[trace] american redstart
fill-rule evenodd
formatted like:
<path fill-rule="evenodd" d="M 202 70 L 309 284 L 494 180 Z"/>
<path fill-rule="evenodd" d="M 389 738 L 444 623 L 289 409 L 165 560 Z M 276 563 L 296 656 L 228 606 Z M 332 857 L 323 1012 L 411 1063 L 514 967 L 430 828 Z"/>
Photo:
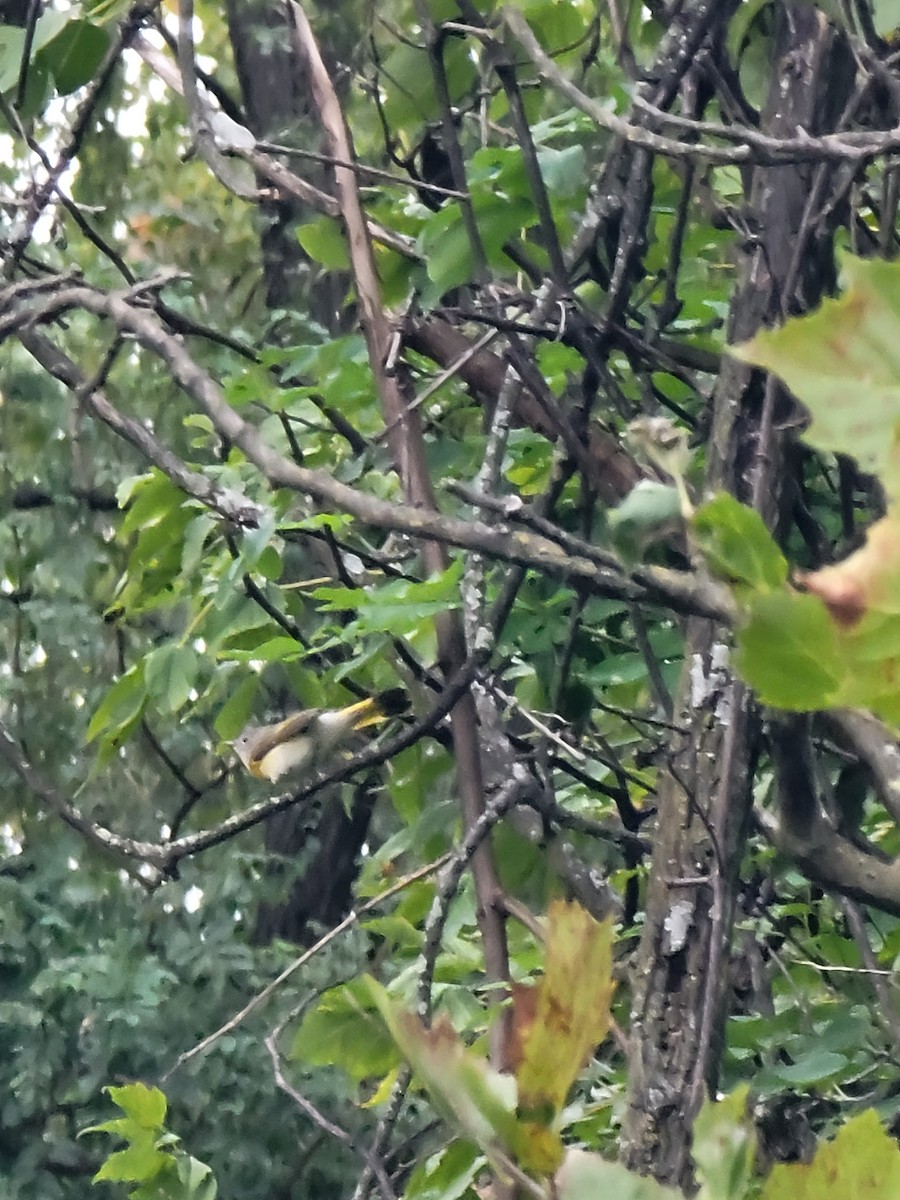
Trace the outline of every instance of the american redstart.
<path fill-rule="evenodd" d="M 297 712 L 274 724 L 261 726 L 247 725 L 238 737 L 231 743 L 242 763 L 254 777 L 274 782 L 287 772 L 302 767 L 313 768 L 355 731 L 405 711 L 408 706 L 407 694 L 399 687 L 341 709 L 308 709 Z"/>

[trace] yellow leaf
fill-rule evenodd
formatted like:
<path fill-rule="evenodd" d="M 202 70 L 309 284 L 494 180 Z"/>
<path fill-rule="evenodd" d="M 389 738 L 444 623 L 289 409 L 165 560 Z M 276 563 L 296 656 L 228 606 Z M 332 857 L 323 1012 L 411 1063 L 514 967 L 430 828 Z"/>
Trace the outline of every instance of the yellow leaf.
<path fill-rule="evenodd" d="M 610 1006 L 614 984 L 612 978 L 612 922 L 599 923 L 577 904 L 555 900 L 548 913 L 545 972 L 538 986 L 533 1020 L 522 1034 L 521 1060 L 516 1070 L 519 1112 L 548 1126 L 559 1112 L 574 1081 L 594 1047 L 604 1039 L 610 1027 Z"/>

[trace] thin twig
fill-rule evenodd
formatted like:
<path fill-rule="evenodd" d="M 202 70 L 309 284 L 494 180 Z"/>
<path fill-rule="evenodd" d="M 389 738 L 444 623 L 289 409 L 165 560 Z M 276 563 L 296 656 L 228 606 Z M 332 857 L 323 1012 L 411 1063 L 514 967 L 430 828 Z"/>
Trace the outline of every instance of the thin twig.
<path fill-rule="evenodd" d="M 647 101 L 635 98 L 634 102 L 656 118 L 673 123 L 686 124 L 692 131 L 742 142 L 734 147 L 716 147 L 704 143 L 680 141 L 661 136 L 614 114 L 611 109 L 585 94 L 565 76 L 543 49 L 518 9 L 507 7 L 502 10 L 504 21 L 544 78 L 581 111 L 592 118 L 597 124 L 632 144 L 654 153 L 676 158 L 694 159 L 718 165 L 748 165 L 771 166 L 823 160 L 861 163 L 900 152 L 900 131 L 893 130 L 882 133 L 831 134 L 819 137 L 775 138 L 760 134 L 746 126 L 734 129 L 672 116 Z"/>
<path fill-rule="evenodd" d="M 224 1024 L 180 1056 L 161 1078 L 162 1083 L 167 1082 L 175 1072 L 235 1029 L 262 1006 L 284 983 L 341 934 L 356 924 L 361 918 L 416 882 L 433 874 L 446 864 L 450 856 L 446 854 L 410 873 L 348 914 L 344 919 L 331 929 L 311 947 L 296 959 Z"/>
<path fill-rule="evenodd" d="M 325 1116 L 289 1081 L 284 1073 L 278 1042 L 285 1025 L 297 1015 L 295 1009 L 266 1036 L 265 1043 L 272 1060 L 273 1072 L 277 1085 L 319 1128 L 360 1156 L 377 1181 L 383 1200 L 396 1200 L 396 1195 L 390 1183 L 384 1165 L 379 1158 L 363 1146 L 348 1132 Z"/>

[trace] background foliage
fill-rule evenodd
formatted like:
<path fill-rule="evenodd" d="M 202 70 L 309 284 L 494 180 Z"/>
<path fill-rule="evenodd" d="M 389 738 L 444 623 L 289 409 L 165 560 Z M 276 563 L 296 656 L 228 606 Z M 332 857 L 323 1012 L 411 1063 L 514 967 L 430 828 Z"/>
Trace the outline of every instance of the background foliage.
<path fill-rule="evenodd" d="M 80 1198 L 94 1175 L 134 1196 L 474 1196 L 492 1171 L 497 1194 L 645 1195 L 821 1194 L 837 1160 L 846 1196 L 871 1164 L 886 1196 L 896 1173 L 897 1013 L 893 984 L 900 910 L 896 739 L 897 235 L 895 4 L 540 2 L 211 3 L 0 3 L 1 205 L 4 211 L 0 400 L 0 797 L 1 1186 L 8 1197 Z M 410 694 L 410 714 L 276 795 L 238 770 L 227 744 L 248 720 L 275 720 L 298 706 L 339 706 L 399 684 Z M 561 931 L 559 896 L 580 902 L 579 936 Z"/>

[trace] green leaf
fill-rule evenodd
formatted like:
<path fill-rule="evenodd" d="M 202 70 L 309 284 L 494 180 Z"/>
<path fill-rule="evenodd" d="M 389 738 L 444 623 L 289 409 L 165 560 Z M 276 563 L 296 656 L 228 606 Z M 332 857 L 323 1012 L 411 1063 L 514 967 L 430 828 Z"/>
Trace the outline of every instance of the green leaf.
<path fill-rule="evenodd" d="M 459 203 L 453 200 L 427 220 L 417 240 L 417 249 L 425 260 L 428 277 L 434 285 L 433 290 L 436 298 L 453 288 L 470 281 L 474 270 L 474 262 Z"/>
<path fill-rule="evenodd" d="M 116 487 L 115 495 L 118 506 L 123 509 L 127 507 L 134 495 L 150 482 L 157 477 L 151 472 L 125 476 Z"/>
<path fill-rule="evenodd" d="M 842 635 L 841 644 L 846 668 L 846 672 L 840 694 L 836 702 L 843 706 L 867 708 L 891 724 L 900 724 L 900 692 L 897 687 L 898 672 L 900 668 L 900 621 L 897 617 L 868 614 L 856 628 Z"/>
<path fill-rule="evenodd" d="M 230 697 L 220 710 L 214 724 L 215 731 L 222 740 L 230 740 L 237 736 L 248 721 L 253 711 L 253 706 L 259 686 L 258 677 L 250 675 L 232 693 Z"/>
<path fill-rule="evenodd" d="M 744 1085 L 719 1102 L 706 1101 L 695 1121 L 692 1152 L 702 1186 L 698 1200 L 744 1200 L 753 1173 L 756 1149 L 754 1131 L 748 1116 L 748 1088 Z"/>
<path fill-rule="evenodd" d="M 108 1121 L 95 1124 L 80 1130 L 78 1137 L 97 1132 L 105 1132 L 112 1133 L 126 1140 L 131 1136 L 135 1136 L 136 1124 L 129 1118 L 116 1118 Z"/>
<path fill-rule="evenodd" d="M 503 464 L 503 473 L 522 495 L 535 495 L 541 493 L 545 488 L 549 479 L 553 464 L 553 446 L 543 435 L 527 429 L 512 429 L 509 434 Z"/>
<path fill-rule="evenodd" d="M 755 665 L 748 660 L 740 669 L 768 672 L 764 699 L 783 707 L 813 708 L 838 705 L 868 709 L 890 722 L 900 721 L 900 696 L 896 685 L 900 664 L 900 523 L 892 512 L 869 528 L 865 543 L 845 559 L 812 572 L 797 572 L 797 580 L 805 590 L 804 595 L 785 589 L 772 602 L 772 637 L 763 629 Z M 743 598 L 749 605 L 749 625 L 740 640 L 755 636 L 768 611 L 758 594 Z M 772 691 L 771 670 L 794 676 L 781 682 L 791 688 L 789 704 L 783 691 Z M 749 681 L 762 685 L 762 677 L 755 673 Z M 785 638 L 795 643 L 791 650 L 785 649 Z M 797 696 L 797 686 L 811 690 Z M 808 659 L 814 660 L 811 676 Z"/>
<path fill-rule="evenodd" d="M 110 1086 L 104 1089 L 114 1103 L 125 1112 L 130 1119 L 141 1128 L 150 1130 L 159 1128 L 164 1124 L 167 1112 L 167 1101 L 163 1092 L 155 1087 L 150 1087 L 140 1082 L 121 1086 Z"/>
<path fill-rule="evenodd" d="M 153 1180 L 171 1163 L 171 1155 L 157 1149 L 151 1138 L 148 1136 L 132 1143 L 128 1148 L 110 1154 L 93 1177 L 93 1182 L 98 1182 L 103 1180 L 141 1183 Z"/>
<path fill-rule="evenodd" d="M 269 545 L 264 548 L 255 565 L 255 570 L 264 578 L 270 581 L 276 581 L 281 577 L 284 568 L 281 554 L 275 546 Z"/>
<path fill-rule="evenodd" d="M 427 1088 L 434 1105 L 489 1155 L 499 1145 L 514 1153 L 517 1146 L 522 1146 L 534 1127 L 518 1120 L 514 1110 L 515 1085 L 512 1079 L 497 1072 L 462 1043 L 446 1016 L 442 1014 L 428 1029 L 414 1014 L 404 1011 L 392 1001 L 383 987 L 367 976 L 366 982 L 373 1000 L 404 1057 Z"/>
<path fill-rule="evenodd" d="M 533 30 L 548 52 L 555 55 L 578 44 L 583 37 L 587 15 L 582 6 L 570 2 L 560 3 L 560 0 L 520 0 L 519 6 L 526 15 Z"/>
<path fill-rule="evenodd" d="M 469 1141 L 456 1139 L 432 1155 L 420 1157 L 404 1190 L 404 1200 L 458 1200 L 462 1197 L 471 1195 L 470 1186 L 485 1168 L 485 1159 Z"/>
<path fill-rule="evenodd" d="M 0 26 L 0 92 L 8 92 L 16 86 L 19 76 L 24 46 L 24 30 L 19 27 L 4 24 Z"/>
<path fill-rule="evenodd" d="M 95 712 L 88 727 L 87 740 L 92 741 L 101 733 L 121 730 L 138 716 L 142 709 L 146 700 L 146 688 L 142 663 L 132 667 L 114 683 Z"/>
<path fill-rule="evenodd" d="M 820 1146 L 811 1164 L 777 1164 L 773 1169 L 762 1191 L 762 1200 L 844 1200 L 894 1200 L 900 1193 L 900 1150 L 895 1142 L 882 1128 L 874 1111 L 870 1109 L 850 1119 L 832 1141 Z"/>
<path fill-rule="evenodd" d="M 301 245 L 313 261 L 329 269 L 336 270 L 346 270 L 349 266 L 349 254 L 343 229 L 337 221 L 323 215 L 314 221 L 299 226 L 297 236 Z"/>
<path fill-rule="evenodd" d="M 877 33 L 886 37 L 895 32 L 900 26 L 900 0 L 873 0 L 872 7 L 873 20 Z"/>
<path fill-rule="evenodd" d="M 70 94 L 92 79 L 111 43 L 111 37 L 107 31 L 85 20 L 70 20 L 59 34 L 50 41 L 41 52 L 42 59 L 52 75 L 59 92 L 64 95 Z"/>
<path fill-rule="evenodd" d="M 370 994 L 363 980 L 356 980 L 351 983 L 330 989 L 321 995 L 315 1007 L 308 1009 L 292 1042 L 291 1060 L 307 1065 L 338 1066 L 356 1081 L 385 1075 L 397 1065 L 398 1057 L 394 1045 L 377 1013 Z"/>
<path fill-rule="evenodd" d="M 829 1050 L 814 1050 L 800 1058 L 792 1064 L 774 1066 L 771 1070 L 773 1075 L 791 1087 L 806 1088 L 819 1084 L 847 1070 L 849 1062 L 846 1056 Z"/>
<path fill-rule="evenodd" d="M 556 1175 L 554 1195 L 560 1200 L 598 1200 L 601 1196 L 616 1200 L 685 1200 L 683 1192 L 662 1185 L 652 1178 L 635 1174 L 619 1163 L 609 1162 L 597 1155 L 578 1148 L 572 1148 L 567 1151 L 564 1161 Z"/>
<path fill-rule="evenodd" d="M 243 570 L 249 570 L 253 568 L 264 551 L 269 547 L 274 534 L 277 522 L 277 514 L 269 507 L 255 529 L 245 531 L 239 543 L 239 549 L 240 563 Z"/>
<path fill-rule="evenodd" d="M 190 1156 L 180 1155 L 177 1162 L 177 1176 L 184 1189 L 185 1200 L 215 1200 L 217 1189 L 216 1181 L 209 1166 Z"/>
<path fill-rule="evenodd" d="M 230 661 L 241 662 L 285 662 L 294 661 L 306 656 L 307 651 L 296 639 L 286 636 L 278 636 L 250 649 L 229 648 L 221 650 L 221 657 Z"/>
<path fill-rule="evenodd" d="M 450 202 L 427 219 L 419 235 L 417 246 L 425 261 L 428 276 L 434 285 L 422 299 L 423 306 L 429 302 L 430 295 L 436 299 L 451 289 L 469 281 L 474 276 L 475 264 L 471 243 L 458 202 Z M 482 243 L 488 262 L 502 269 L 509 266 L 503 248 L 506 242 L 534 219 L 534 209 L 529 199 L 500 195 L 492 191 L 473 195 L 472 205 Z"/>
<path fill-rule="evenodd" d="M 586 178 L 585 155 L 583 147 L 576 144 L 560 150 L 552 147 L 545 147 L 539 151 L 537 156 L 542 176 L 549 192 L 560 197 L 570 196 L 583 187 Z"/>
<path fill-rule="evenodd" d="M 757 692 L 764 703 L 787 710 L 808 711 L 826 707 L 833 702 L 840 685 L 842 673 L 837 635 L 825 607 L 817 597 L 786 591 L 761 594 L 753 599 L 748 622 L 738 633 L 737 669 Z"/>
<path fill-rule="evenodd" d="M 202 560 L 204 545 L 208 536 L 215 527 L 215 522 L 207 512 L 199 512 L 190 522 L 185 529 L 180 568 L 183 575 L 190 576 L 199 566 Z"/>
<path fill-rule="evenodd" d="M 154 471 L 147 475 L 126 481 L 117 494 L 117 499 L 122 503 L 119 493 L 130 501 L 129 505 L 120 527 L 123 535 L 131 533 L 138 529 L 156 525 L 175 508 L 181 507 L 185 497 L 167 477 L 160 472 Z"/>
<path fill-rule="evenodd" d="M 473 206 L 481 239 L 489 264 L 501 271 L 510 269 L 511 265 L 505 254 L 505 244 L 521 231 L 534 223 L 536 214 L 530 198 L 517 198 L 496 194 L 493 190 L 486 196 L 473 196 Z"/>
<path fill-rule="evenodd" d="M 462 560 L 454 560 L 446 571 L 423 582 L 404 580 L 393 580 L 376 588 L 318 588 L 312 594 L 324 611 L 356 611 L 357 617 L 355 624 L 357 631 L 363 633 L 392 633 L 407 635 L 419 624 L 461 604 L 458 587 L 463 567 Z"/>
<path fill-rule="evenodd" d="M 731 59 L 734 63 L 739 59 L 745 40 L 752 25 L 761 10 L 769 0 L 744 0 L 729 23 L 726 44 Z"/>
<path fill-rule="evenodd" d="M 71 22 L 69 13 L 60 9 L 45 7 L 37 23 L 31 52 L 35 54 L 59 35 Z"/>
<path fill-rule="evenodd" d="M 723 491 L 696 510 L 692 522 L 698 547 L 704 554 L 714 572 L 732 582 L 744 583 L 758 590 L 780 588 L 787 580 L 788 564 L 758 513 Z"/>
<path fill-rule="evenodd" d="M 401 81 L 399 86 L 389 88 L 383 103 L 383 119 L 390 130 L 433 120 L 439 113 L 430 61 L 425 49 L 405 41 L 392 41 L 392 48 L 385 58 L 382 68 L 385 79 Z M 449 37 L 444 42 L 443 59 L 451 100 L 454 104 L 467 93 L 477 80 L 477 69 L 464 39 Z M 450 18 L 449 10 L 443 17 L 435 16 L 436 20 Z"/>
<path fill-rule="evenodd" d="M 198 662 L 196 653 L 190 646 L 168 643 L 150 652 L 144 659 L 145 679 L 148 693 L 162 711 L 174 713 L 181 709 L 189 699 L 197 677 Z"/>
<path fill-rule="evenodd" d="M 863 470 L 877 474 L 890 497 L 900 498 L 900 455 L 896 454 L 900 421 L 900 263 L 875 259 L 862 260 L 848 256 L 842 260 L 843 293 L 836 299 L 828 299 L 811 315 L 790 319 L 779 329 L 762 331 L 749 342 L 730 350 L 737 357 L 775 372 L 809 410 L 814 420 L 803 438 L 817 449 L 854 456 Z"/>
<path fill-rule="evenodd" d="M 40 58 L 34 58 L 31 63 L 28 73 L 25 92 L 22 104 L 18 111 L 20 120 L 29 121 L 43 113 L 53 94 L 53 88 L 50 73 L 42 64 Z M 18 124 L 11 132 L 18 134 Z"/>
<path fill-rule="evenodd" d="M 92 21 L 104 21 L 109 22 L 117 20 L 124 15 L 130 9 L 130 0 L 89 0 L 84 9 Z"/>
<path fill-rule="evenodd" d="M 24 51 L 25 32 L 23 28 L 7 24 L 0 24 L 0 92 L 8 92 L 17 85 Z M 31 50 L 33 57 L 44 46 L 58 35 L 70 22 L 67 13 L 52 9 L 45 9 L 36 24 Z"/>

